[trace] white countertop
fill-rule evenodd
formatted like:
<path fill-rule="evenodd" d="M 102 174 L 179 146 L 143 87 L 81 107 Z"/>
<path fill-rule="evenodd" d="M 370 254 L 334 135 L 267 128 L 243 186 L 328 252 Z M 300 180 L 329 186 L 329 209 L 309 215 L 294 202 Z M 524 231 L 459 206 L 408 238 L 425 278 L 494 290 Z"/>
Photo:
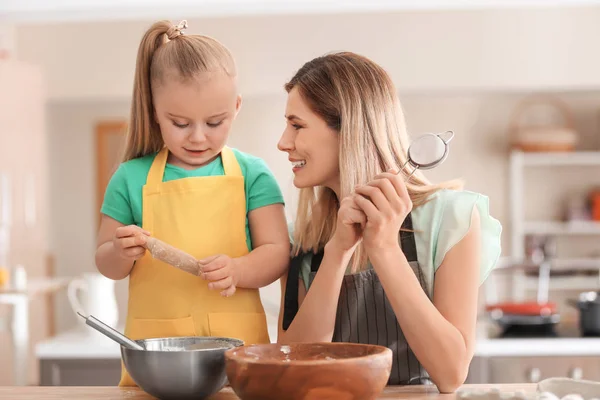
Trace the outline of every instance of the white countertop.
<path fill-rule="evenodd" d="M 120 358 L 120 345 L 89 327 L 82 326 L 77 328 L 57 335 L 53 337 L 40 342 L 36 345 L 35 354 L 38 359 L 107 359 Z M 123 333 L 123 326 L 116 329 Z"/>
<path fill-rule="evenodd" d="M 515 338 L 479 339 L 476 345 L 475 356 L 488 357 L 501 356 L 505 357 L 516 356 L 600 356 L 600 337 L 596 338 L 560 338 Z"/>
<path fill-rule="evenodd" d="M 482 338 L 477 341 L 475 352 L 475 356 L 490 357 L 501 356 L 507 357 L 512 356 L 600 356 L 600 338 L 543 338 L 521 339 L 488 339 Z M 103 359 L 120 358 L 120 349 L 118 344 L 87 327 L 82 326 L 39 343 L 36 347 L 36 356 L 40 359 L 77 359 L 86 358 L 90 359 L 97 358 Z M 122 332 L 124 328 L 117 328 Z"/>
<path fill-rule="evenodd" d="M 36 345 L 35 354 L 38 359 L 107 359 L 120 358 L 120 345 L 96 331 L 90 327 L 83 325 L 73 329 L 59 334 L 51 338 L 41 341 Z M 276 326 L 269 324 L 269 333 L 272 338 L 276 338 Z M 124 327 L 120 326 L 114 328 L 120 332 L 124 332 Z"/>

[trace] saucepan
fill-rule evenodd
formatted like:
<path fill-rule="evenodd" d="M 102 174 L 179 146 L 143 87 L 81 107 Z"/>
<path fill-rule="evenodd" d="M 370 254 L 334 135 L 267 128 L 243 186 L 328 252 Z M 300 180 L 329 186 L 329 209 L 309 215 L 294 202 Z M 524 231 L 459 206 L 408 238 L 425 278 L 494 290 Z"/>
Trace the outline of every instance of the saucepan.
<path fill-rule="evenodd" d="M 579 326 L 582 336 L 600 336 L 600 297 L 596 291 L 580 292 L 578 300 L 568 299 L 567 302 L 579 310 Z"/>
<path fill-rule="evenodd" d="M 501 268 L 498 270 L 508 270 L 533 268 L 538 267 L 538 286 L 537 299 L 533 301 L 492 303 L 485 306 L 490 316 L 502 329 L 501 337 L 522 337 L 557 336 L 555 329 L 560 321 L 560 315 L 557 311 L 556 303 L 548 301 L 549 284 L 552 259 L 557 251 L 555 241 L 548 237 L 539 237 L 536 241 L 529 256 L 531 263 L 519 264 Z"/>

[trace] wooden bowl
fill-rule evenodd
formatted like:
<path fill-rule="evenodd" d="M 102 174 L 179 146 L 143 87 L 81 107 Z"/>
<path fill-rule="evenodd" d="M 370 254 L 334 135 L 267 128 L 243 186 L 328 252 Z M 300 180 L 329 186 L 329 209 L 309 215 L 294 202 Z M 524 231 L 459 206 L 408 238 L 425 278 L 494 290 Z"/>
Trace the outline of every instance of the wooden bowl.
<path fill-rule="evenodd" d="M 347 343 L 298 343 L 289 345 L 269 344 L 242 346 L 226 351 L 225 356 L 227 377 L 232 388 L 241 400 L 278 400 L 285 399 L 292 400 L 361 399 L 365 400 L 376 399 L 387 384 L 391 372 L 392 358 L 392 350 L 382 346 Z"/>

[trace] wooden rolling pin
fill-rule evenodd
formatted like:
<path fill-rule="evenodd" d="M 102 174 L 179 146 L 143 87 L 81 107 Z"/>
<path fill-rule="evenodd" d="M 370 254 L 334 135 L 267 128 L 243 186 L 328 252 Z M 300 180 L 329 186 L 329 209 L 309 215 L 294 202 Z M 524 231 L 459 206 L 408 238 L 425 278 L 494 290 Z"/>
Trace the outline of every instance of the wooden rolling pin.
<path fill-rule="evenodd" d="M 147 237 L 145 246 L 149 251 L 153 257 L 157 259 L 193 275 L 198 276 L 200 271 L 200 267 L 198 261 L 193 256 L 162 241 L 153 237 Z"/>

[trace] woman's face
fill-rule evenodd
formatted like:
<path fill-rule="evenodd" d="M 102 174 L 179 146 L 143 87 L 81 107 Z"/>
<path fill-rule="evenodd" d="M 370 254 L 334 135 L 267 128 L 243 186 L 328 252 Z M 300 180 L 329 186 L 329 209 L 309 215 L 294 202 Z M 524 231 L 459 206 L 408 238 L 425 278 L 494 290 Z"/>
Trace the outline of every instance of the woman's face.
<path fill-rule="evenodd" d="M 324 119 L 312 111 L 302 97 L 297 88 L 293 88 L 288 95 L 285 117 L 286 121 L 286 127 L 278 144 L 278 149 L 288 153 L 294 175 L 294 185 L 298 188 L 305 188 L 319 186 L 325 186 L 331 189 L 339 196 L 340 181 L 339 164 L 339 133 L 327 125 Z"/>

